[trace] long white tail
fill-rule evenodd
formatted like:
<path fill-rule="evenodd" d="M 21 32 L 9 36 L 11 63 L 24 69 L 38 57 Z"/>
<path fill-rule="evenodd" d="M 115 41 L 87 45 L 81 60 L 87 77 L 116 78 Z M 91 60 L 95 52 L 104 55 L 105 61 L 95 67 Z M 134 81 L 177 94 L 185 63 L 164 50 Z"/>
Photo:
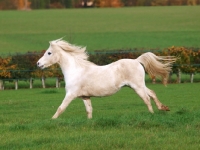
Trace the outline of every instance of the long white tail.
<path fill-rule="evenodd" d="M 167 83 L 169 74 L 171 70 L 171 66 L 176 60 L 176 58 L 172 56 L 157 56 L 154 54 L 150 52 L 147 52 L 138 57 L 137 59 L 144 67 L 146 71 L 151 77 L 155 77 L 160 76 L 162 77 L 163 84 L 166 85 Z"/>

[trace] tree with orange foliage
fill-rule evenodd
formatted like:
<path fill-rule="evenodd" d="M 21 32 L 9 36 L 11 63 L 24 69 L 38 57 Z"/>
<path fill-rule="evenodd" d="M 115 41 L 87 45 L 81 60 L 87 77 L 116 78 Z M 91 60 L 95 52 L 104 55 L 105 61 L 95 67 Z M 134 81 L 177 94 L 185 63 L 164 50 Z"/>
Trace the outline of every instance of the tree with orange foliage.
<path fill-rule="evenodd" d="M 30 8 L 31 2 L 28 1 L 30 0 L 17 0 L 17 6 L 19 10 L 29 10 Z"/>
<path fill-rule="evenodd" d="M 10 64 L 11 60 L 11 57 L 4 58 L 0 57 L 0 90 L 3 90 L 4 88 L 4 80 L 2 79 L 7 79 L 11 78 L 11 74 L 10 70 L 15 69 L 16 67 L 16 65 Z"/>
<path fill-rule="evenodd" d="M 177 47 L 171 46 L 173 47 L 168 48 L 168 50 L 167 54 L 171 56 L 176 56 L 178 58 L 176 62 L 176 66 L 173 67 L 173 71 L 177 73 L 177 82 L 180 83 L 181 81 L 181 72 L 182 72 L 190 74 L 190 80 L 192 84 L 194 75 L 198 70 L 197 66 L 195 64 L 196 59 L 198 55 L 198 52 L 192 50 L 184 47 Z"/>
<path fill-rule="evenodd" d="M 10 64 L 11 60 L 11 57 L 4 58 L 0 57 L 0 79 L 6 79 L 11 78 L 11 74 L 10 70 L 13 69 L 17 68 L 16 67 L 16 65 Z"/>
<path fill-rule="evenodd" d="M 95 4 L 96 4 L 97 7 L 122 7 L 123 6 L 123 2 L 122 4 L 121 0 L 96 0 Z"/>

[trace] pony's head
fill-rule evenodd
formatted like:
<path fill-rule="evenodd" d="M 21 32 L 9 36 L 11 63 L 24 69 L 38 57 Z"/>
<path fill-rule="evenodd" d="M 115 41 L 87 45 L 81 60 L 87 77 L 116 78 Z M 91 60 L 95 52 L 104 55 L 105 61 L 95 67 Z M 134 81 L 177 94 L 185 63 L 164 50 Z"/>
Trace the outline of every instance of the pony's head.
<path fill-rule="evenodd" d="M 81 47 L 73 45 L 65 41 L 61 39 L 56 40 L 52 41 L 50 41 L 50 45 L 49 47 L 41 58 L 38 60 L 37 65 L 42 69 L 43 69 L 61 61 L 61 57 L 63 53 L 61 52 L 66 52 L 75 58 L 79 60 L 87 60 L 88 56 L 85 52 L 86 47 Z"/>
<path fill-rule="evenodd" d="M 50 45 L 48 49 L 47 49 L 43 56 L 39 59 L 37 63 L 38 67 L 41 67 L 39 68 L 43 69 L 52 65 L 56 63 L 58 63 L 59 59 L 60 59 L 58 51 L 56 47 L 56 43 L 61 40 L 63 39 L 59 39 L 57 40 L 48 42 L 50 43 Z"/>

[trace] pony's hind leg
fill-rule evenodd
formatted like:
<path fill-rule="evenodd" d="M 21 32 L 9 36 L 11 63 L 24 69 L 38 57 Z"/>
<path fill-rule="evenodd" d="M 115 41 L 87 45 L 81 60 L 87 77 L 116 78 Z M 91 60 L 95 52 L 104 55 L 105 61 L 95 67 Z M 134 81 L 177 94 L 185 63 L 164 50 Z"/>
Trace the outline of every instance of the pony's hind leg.
<path fill-rule="evenodd" d="M 135 92 L 137 93 L 147 106 L 149 111 L 152 113 L 154 113 L 151 103 L 149 95 L 146 93 L 145 87 L 142 87 L 138 88 L 134 88 Z"/>
<path fill-rule="evenodd" d="M 154 91 L 147 88 L 146 89 L 148 94 L 154 101 L 156 105 L 159 110 L 169 111 L 169 110 L 168 106 L 163 105 L 158 99 Z"/>
<path fill-rule="evenodd" d="M 82 99 L 85 105 L 88 119 L 91 119 L 92 117 L 92 106 L 91 102 L 90 97 L 84 97 L 86 96 L 82 97 Z"/>

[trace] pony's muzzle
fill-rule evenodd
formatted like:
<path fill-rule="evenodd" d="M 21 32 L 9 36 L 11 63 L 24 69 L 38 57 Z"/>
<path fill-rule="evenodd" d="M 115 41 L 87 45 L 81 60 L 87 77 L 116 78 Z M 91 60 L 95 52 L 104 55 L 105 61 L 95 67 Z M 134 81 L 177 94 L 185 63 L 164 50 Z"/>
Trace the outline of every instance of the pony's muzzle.
<path fill-rule="evenodd" d="M 40 67 L 40 63 L 38 62 L 37 61 L 37 66 Z"/>
<path fill-rule="evenodd" d="M 44 65 L 42 65 L 38 62 L 37 61 L 37 66 L 40 68 L 44 68 Z"/>

